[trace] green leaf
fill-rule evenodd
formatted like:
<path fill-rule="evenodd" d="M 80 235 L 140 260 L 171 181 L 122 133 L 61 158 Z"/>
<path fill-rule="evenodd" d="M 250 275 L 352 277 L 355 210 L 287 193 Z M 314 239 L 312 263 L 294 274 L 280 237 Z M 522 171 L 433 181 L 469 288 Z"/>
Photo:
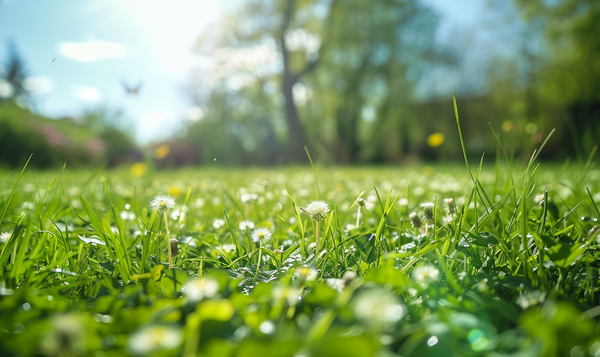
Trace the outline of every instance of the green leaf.
<path fill-rule="evenodd" d="M 158 265 L 154 267 L 151 272 L 151 275 L 154 281 L 158 281 L 161 277 L 162 269 L 163 271 L 164 267 L 163 265 Z"/>
<path fill-rule="evenodd" d="M 218 300 L 209 300 L 204 302 L 199 306 L 199 310 L 198 312 L 202 319 L 206 320 L 209 319 L 220 321 L 227 321 L 231 319 L 235 311 L 234 307 L 230 301 L 226 299 L 222 299 Z"/>
<path fill-rule="evenodd" d="M 552 261 L 557 267 L 565 268 L 572 264 L 576 260 L 583 254 L 585 250 L 578 244 L 571 245 L 561 242 L 560 242 L 548 250 L 546 254 Z"/>
<path fill-rule="evenodd" d="M 497 245 L 499 244 L 499 240 L 489 232 L 481 232 L 477 235 L 469 233 L 467 236 L 467 240 L 468 240 L 470 244 L 477 246 L 485 246 L 485 247 Z"/>
<path fill-rule="evenodd" d="M 407 276 L 391 265 L 385 265 L 370 271 L 364 278 L 364 282 L 373 282 L 382 285 L 390 284 L 393 288 L 401 288 L 410 285 L 411 283 Z"/>
<path fill-rule="evenodd" d="M 188 279 L 188 275 L 182 270 L 177 268 L 174 268 L 166 271 L 161 279 L 160 283 L 160 287 L 162 292 L 165 296 L 173 296 L 175 293 L 180 291 L 183 285 Z"/>

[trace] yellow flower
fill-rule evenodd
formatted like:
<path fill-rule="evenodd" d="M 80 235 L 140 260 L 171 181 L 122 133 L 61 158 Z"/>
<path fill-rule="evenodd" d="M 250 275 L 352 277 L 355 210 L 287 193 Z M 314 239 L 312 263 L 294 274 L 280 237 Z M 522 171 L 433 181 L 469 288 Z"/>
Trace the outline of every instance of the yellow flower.
<path fill-rule="evenodd" d="M 431 147 L 433 148 L 441 146 L 444 143 L 445 139 L 444 135 L 441 133 L 437 132 L 432 134 L 427 138 L 427 144 Z"/>
<path fill-rule="evenodd" d="M 148 169 L 147 165 L 141 162 L 139 162 L 134 164 L 133 164 L 130 169 L 130 172 L 133 177 L 140 177 L 144 175 L 148 170 Z"/>
<path fill-rule="evenodd" d="M 167 192 L 170 196 L 174 196 L 176 197 L 180 195 L 181 193 L 181 189 L 179 187 L 175 186 L 172 186 L 168 188 Z"/>
<path fill-rule="evenodd" d="M 162 144 L 156 149 L 154 154 L 156 159 L 160 160 L 164 158 L 168 155 L 170 151 L 170 147 L 168 145 L 164 144 Z"/>

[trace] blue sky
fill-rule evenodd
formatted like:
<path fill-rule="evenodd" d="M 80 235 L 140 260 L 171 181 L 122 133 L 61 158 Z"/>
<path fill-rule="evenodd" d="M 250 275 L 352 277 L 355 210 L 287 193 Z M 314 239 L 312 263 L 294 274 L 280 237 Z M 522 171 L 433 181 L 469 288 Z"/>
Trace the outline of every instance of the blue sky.
<path fill-rule="evenodd" d="M 194 107 L 183 89 L 191 69 L 199 59 L 189 52 L 197 36 L 218 17 L 222 9 L 219 0 L 0 0 L 0 63 L 6 63 L 7 41 L 13 40 L 25 62 L 28 75 L 33 78 L 28 82 L 35 90 L 36 111 L 51 117 L 71 116 L 78 117 L 83 111 L 100 106 L 124 110 L 125 115 L 135 123 L 136 138 L 143 142 L 169 136 L 184 119 L 198 120 L 201 111 Z M 483 0 L 448 1 L 444 0 L 424 0 L 444 17 L 439 31 L 441 37 L 453 28 L 467 28 L 475 24 L 483 8 Z M 127 95 L 123 87 L 124 81 L 131 86 L 143 82 L 138 96 Z"/>

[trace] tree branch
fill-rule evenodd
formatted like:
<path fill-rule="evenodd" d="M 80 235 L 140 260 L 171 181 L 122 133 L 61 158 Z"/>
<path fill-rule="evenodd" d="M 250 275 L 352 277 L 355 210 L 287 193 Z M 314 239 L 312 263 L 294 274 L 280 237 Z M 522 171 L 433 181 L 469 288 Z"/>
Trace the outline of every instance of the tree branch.
<path fill-rule="evenodd" d="M 318 51 L 318 56 L 316 60 L 310 61 L 307 64 L 304 69 L 303 69 L 296 74 L 296 80 L 307 74 L 313 70 L 317 67 L 322 57 L 328 41 L 323 41 L 323 42 Z M 333 20 L 333 14 L 338 3 L 338 0 L 332 0 L 329 10 L 329 12 L 325 29 L 323 32 L 323 38 L 327 35 L 332 26 Z"/>

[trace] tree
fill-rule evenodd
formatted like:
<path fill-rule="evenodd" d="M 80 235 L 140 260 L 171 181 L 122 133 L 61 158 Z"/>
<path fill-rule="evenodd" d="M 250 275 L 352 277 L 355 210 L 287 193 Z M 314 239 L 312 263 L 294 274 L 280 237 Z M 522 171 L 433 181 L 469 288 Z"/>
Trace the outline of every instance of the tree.
<path fill-rule="evenodd" d="M 572 132 L 575 145 L 581 144 L 582 150 L 589 151 L 593 145 L 597 145 L 600 132 L 600 55 L 600 2 L 593 0 L 563 0 L 551 2 L 539 0 L 517 0 L 516 2 L 523 13 L 524 18 L 530 23 L 540 22 L 546 30 L 545 34 L 552 51 L 552 58 L 543 65 L 538 71 L 540 95 L 562 107 L 567 126 Z"/>
<path fill-rule="evenodd" d="M 266 134 L 261 137 L 275 139 L 281 152 L 279 159 L 286 162 L 305 161 L 304 145 L 322 156 L 342 162 L 357 162 L 379 157 L 386 159 L 399 155 L 407 145 L 400 142 L 397 137 L 407 137 L 406 132 L 411 123 L 409 103 L 413 98 L 413 90 L 419 75 L 407 78 L 407 72 L 419 72 L 419 67 L 439 60 L 433 47 L 437 16 L 417 0 L 386 0 L 374 2 L 347 0 L 342 3 L 337 0 L 247 0 L 242 10 L 214 26 L 198 40 L 198 53 L 205 54 L 208 65 L 197 74 L 191 85 L 195 100 L 205 110 L 206 118 L 192 127 L 219 125 L 240 143 L 255 135 L 249 128 L 260 126 Z"/>
<path fill-rule="evenodd" d="M 29 99 L 29 94 L 27 90 L 24 85 L 24 82 L 27 76 L 25 67 L 14 42 L 8 42 L 8 60 L 6 68 L 6 79 L 8 83 L 12 86 L 13 90 L 13 95 L 19 95 L 25 99 Z"/>

